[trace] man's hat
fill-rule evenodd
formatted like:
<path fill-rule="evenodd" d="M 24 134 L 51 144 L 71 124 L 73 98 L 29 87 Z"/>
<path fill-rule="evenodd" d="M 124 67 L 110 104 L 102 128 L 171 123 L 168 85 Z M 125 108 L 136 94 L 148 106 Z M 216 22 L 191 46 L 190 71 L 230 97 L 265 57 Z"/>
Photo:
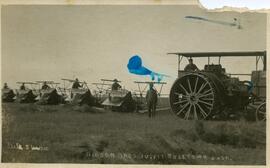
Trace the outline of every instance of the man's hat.
<path fill-rule="evenodd" d="M 118 82 L 118 80 L 116 79 L 112 80 L 115 82 Z"/>

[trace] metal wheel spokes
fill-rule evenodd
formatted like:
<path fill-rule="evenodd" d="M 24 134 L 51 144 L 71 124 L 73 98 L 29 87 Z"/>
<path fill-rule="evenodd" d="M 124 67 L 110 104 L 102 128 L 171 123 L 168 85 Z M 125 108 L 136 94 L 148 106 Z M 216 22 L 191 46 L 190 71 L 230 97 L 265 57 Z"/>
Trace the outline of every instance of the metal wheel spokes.
<path fill-rule="evenodd" d="M 173 110 L 178 117 L 188 120 L 188 119 L 192 119 L 199 120 L 204 119 L 210 114 L 213 109 L 214 103 L 214 90 L 211 84 L 206 79 L 199 75 L 191 74 L 192 75 L 187 75 L 176 81 L 172 88 L 170 96 L 171 104 Z"/>
<path fill-rule="evenodd" d="M 266 102 L 265 102 L 260 105 L 259 106 L 256 111 L 256 120 L 259 121 L 266 121 Z"/>

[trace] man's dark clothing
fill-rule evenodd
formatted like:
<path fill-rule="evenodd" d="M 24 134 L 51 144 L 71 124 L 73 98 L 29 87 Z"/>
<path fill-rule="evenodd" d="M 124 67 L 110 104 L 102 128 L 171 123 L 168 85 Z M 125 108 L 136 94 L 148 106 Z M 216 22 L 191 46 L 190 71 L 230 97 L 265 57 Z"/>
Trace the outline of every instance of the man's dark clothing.
<path fill-rule="evenodd" d="M 44 84 L 41 89 L 49 89 L 50 87 L 46 84 Z"/>
<path fill-rule="evenodd" d="M 146 100 L 148 109 L 148 113 L 149 117 L 151 117 L 155 116 L 157 101 L 158 100 L 157 91 L 152 88 L 148 90 L 146 96 Z"/>
<path fill-rule="evenodd" d="M 25 90 L 26 89 L 24 85 L 21 85 L 20 88 L 20 90 Z"/>
<path fill-rule="evenodd" d="M 192 64 L 185 65 L 187 66 L 183 69 L 186 71 L 193 71 L 198 70 L 197 66 L 196 65 L 192 63 Z"/>
<path fill-rule="evenodd" d="M 81 86 L 78 81 L 75 81 L 72 86 L 73 89 L 78 89 L 80 86 L 81 88 Z"/>
<path fill-rule="evenodd" d="M 121 88 L 121 85 L 116 82 L 112 84 L 112 90 L 117 90 Z"/>

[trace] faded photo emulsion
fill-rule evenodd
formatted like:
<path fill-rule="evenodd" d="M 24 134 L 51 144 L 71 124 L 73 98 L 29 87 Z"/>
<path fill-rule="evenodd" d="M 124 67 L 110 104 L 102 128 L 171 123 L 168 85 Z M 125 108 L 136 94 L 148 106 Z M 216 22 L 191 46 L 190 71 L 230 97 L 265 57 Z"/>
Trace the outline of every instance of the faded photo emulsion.
<path fill-rule="evenodd" d="M 2 53 L 1 78 L 2 112 L 2 149 L 1 162 L 6 163 L 69 163 L 102 164 L 211 165 L 266 165 L 266 73 L 267 67 L 266 60 L 268 52 L 266 48 L 267 17 L 266 13 L 244 12 L 209 12 L 194 5 L 4 5 L 1 9 Z"/>

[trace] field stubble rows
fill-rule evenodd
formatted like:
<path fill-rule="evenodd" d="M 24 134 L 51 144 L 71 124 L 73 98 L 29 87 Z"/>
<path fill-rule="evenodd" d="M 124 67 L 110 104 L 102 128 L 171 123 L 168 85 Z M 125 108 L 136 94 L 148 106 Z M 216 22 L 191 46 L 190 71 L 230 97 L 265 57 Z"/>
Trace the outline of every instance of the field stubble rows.
<path fill-rule="evenodd" d="M 169 111 L 160 111 L 155 118 L 149 119 L 146 114 L 132 113 L 122 113 L 107 111 L 96 109 L 86 106 L 77 107 L 68 105 L 48 106 L 42 106 L 31 104 L 19 104 L 11 103 L 2 105 L 3 126 L 2 129 L 2 162 L 9 162 L 53 163 L 103 163 L 166 164 L 241 164 L 250 165 L 255 164 L 264 165 L 266 161 L 266 130 L 265 123 L 261 123 L 242 121 L 188 121 L 182 120 L 176 117 Z M 47 151 L 20 150 L 10 148 L 10 144 L 15 144 L 28 145 L 49 147 Z M 181 159 L 167 158 L 170 154 L 195 156 L 199 158 L 186 157 Z M 104 157 L 105 153 L 119 155 L 120 154 L 132 155 L 132 157 Z M 198 157 L 202 155 L 208 157 L 208 159 L 202 159 Z M 222 156 L 230 158 L 225 160 L 221 159 Z M 155 156 L 156 158 L 149 158 L 148 156 Z M 210 157 L 215 157 L 215 160 L 211 160 Z M 167 157 L 157 157 L 162 155 Z M 147 156 L 143 158 L 140 156 Z"/>

